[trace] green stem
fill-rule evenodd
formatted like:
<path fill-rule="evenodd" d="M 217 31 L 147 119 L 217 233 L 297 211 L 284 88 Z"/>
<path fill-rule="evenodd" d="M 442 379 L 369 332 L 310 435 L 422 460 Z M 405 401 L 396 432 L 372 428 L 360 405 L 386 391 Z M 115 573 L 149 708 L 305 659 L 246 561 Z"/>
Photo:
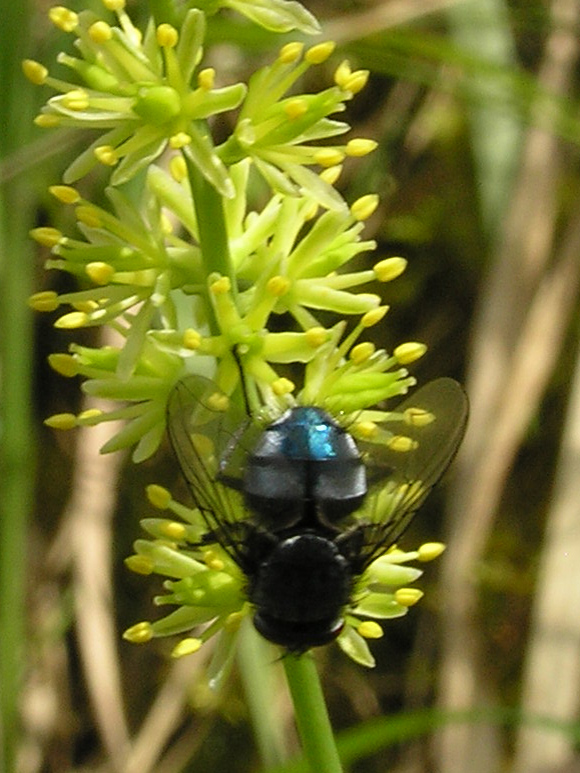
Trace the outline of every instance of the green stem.
<path fill-rule="evenodd" d="M 343 773 L 317 670 L 313 658 L 309 653 L 301 656 L 289 655 L 283 658 L 286 676 L 293 702 L 296 721 L 305 756 L 313 773 Z"/>

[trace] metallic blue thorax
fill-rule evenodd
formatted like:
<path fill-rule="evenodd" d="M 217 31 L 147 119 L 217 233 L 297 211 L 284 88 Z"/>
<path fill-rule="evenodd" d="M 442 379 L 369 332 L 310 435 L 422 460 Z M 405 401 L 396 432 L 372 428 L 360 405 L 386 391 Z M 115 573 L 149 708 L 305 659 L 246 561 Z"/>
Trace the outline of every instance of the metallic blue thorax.
<path fill-rule="evenodd" d="M 320 409 L 315 407 L 298 407 L 293 409 L 288 418 L 282 420 L 279 426 L 283 430 L 280 435 L 281 443 L 281 452 L 289 458 L 294 459 L 320 461 L 336 457 L 341 435 L 344 435 L 334 423 L 330 421 L 328 415 Z"/>

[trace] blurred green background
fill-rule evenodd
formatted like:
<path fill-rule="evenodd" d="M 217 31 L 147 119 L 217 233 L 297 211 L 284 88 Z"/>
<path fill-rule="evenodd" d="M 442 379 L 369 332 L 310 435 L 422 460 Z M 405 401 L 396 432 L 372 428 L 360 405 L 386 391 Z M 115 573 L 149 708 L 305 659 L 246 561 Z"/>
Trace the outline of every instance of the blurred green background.
<path fill-rule="evenodd" d="M 571 773 L 580 769 L 578 712 L 580 689 L 580 383 L 577 375 L 580 257 L 579 92 L 580 4 L 575 0 L 338 0 L 306 3 L 322 22 L 324 38 L 338 41 L 337 53 L 325 66 L 309 71 L 306 91 L 324 88 L 341 58 L 373 72 L 367 88 L 348 106 L 352 135 L 377 139 L 380 148 L 365 160 L 349 160 L 340 183 L 347 201 L 374 190 L 382 200 L 364 235 L 379 241 L 378 258 L 401 254 L 410 261 L 405 275 L 381 291 L 390 308 L 376 341 L 388 350 L 407 339 L 427 342 L 430 352 L 413 370 L 420 383 L 442 374 L 461 379 L 470 393 L 472 412 L 466 443 L 444 487 L 426 504 L 401 546 L 442 539 L 449 549 L 420 581 L 427 597 L 403 619 L 390 622 L 385 638 L 373 644 L 378 668 L 367 673 L 331 646 L 315 653 L 347 768 L 358 773 L 500 773 Z M 51 315 L 32 315 L 25 304 L 29 294 L 44 289 L 63 290 L 68 279 L 42 269 L 46 254 L 28 239 L 28 229 L 41 225 L 72 227 L 46 190 L 59 180 L 75 138 L 35 130 L 31 120 L 49 92 L 31 86 L 21 74 L 20 59 L 30 56 L 52 67 L 57 52 L 71 42 L 48 23 L 45 2 L 0 0 L 0 290 L 0 734 L 3 742 L 0 769 L 25 773 L 191 771 L 246 773 L 262 770 L 248 712 L 247 687 L 235 671 L 225 691 L 217 696 L 204 689 L 202 653 L 174 664 L 167 659 L 172 642 L 162 641 L 139 648 L 120 640 L 122 629 L 151 615 L 156 582 L 131 575 L 121 563 L 139 534 L 139 518 L 151 514 L 143 486 L 152 481 L 181 490 L 168 448 L 138 468 L 122 456 L 98 457 L 102 429 L 59 434 L 41 425 L 48 414 L 83 409 L 79 385 L 54 374 L 45 362 L 48 353 L 67 350 L 70 333 L 53 329 Z M 220 48 L 208 50 L 208 61 L 243 78 L 279 49 L 280 38 L 254 29 L 232 15 L 219 25 Z M 297 753 L 289 701 L 274 659 L 269 672 L 289 755 Z M 128 4 L 134 19 L 147 14 L 146 2 Z M 83 191 L 99 197 L 102 181 L 93 179 Z M 91 329 L 81 334 L 92 345 L 105 342 Z M 75 10 L 100 3 L 71 2 Z"/>

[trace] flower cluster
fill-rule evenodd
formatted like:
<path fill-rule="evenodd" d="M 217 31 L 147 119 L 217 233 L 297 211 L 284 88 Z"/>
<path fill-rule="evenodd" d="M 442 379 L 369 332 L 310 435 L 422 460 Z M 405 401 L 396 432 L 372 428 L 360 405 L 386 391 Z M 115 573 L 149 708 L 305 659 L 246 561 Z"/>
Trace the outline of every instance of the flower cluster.
<path fill-rule="evenodd" d="M 274 31 L 318 32 L 317 22 L 296 2 L 285 0 L 216 0 L 193 9 L 182 3 L 171 19 L 149 24 L 143 34 L 132 22 L 121 0 L 102 0 L 114 19 L 105 20 L 92 11 L 77 13 L 58 5 L 49 11 L 57 28 L 74 35 L 78 56 L 61 53 L 57 61 L 72 74 L 70 82 L 53 76 L 37 61 L 27 60 L 23 68 L 30 81 L 56 90 L 35 121 L 39 127 L 90 130 L 98 136 L 67 168 L 63 182 L 49 189 L 61 204 L 74 208 L 78 230 L 70 236 L 51 226 L 34 229 L 31 236 L 50 254 L 45 267 L 72 274 L 80 288 L 61 294 L 48 289 L 31 296 L 30 305 L 38 311 L 57 313 L 55 326 L 68 331 L 105 325 L 116 332 L 117 345 L 93 348 L 72 343 L 68 352 L 51 355 L 50 364 L 61 376 L 82 378 L 85 393 L 114 401 L 115 408 L 54 415 L 45 423 L 60 430 L 122 418 L 125 424 L 102 449 L 106 452 L 132 446 L 137 463 L 154 454 L 164 434 L 169 394 L 186 374 L 205 374 L 229 398 L 244 383 L 252 409 L 277 417 L 293 404 L 317 405 L 347 421 L 366 441 L 398 443 L 397 436 L 384 438 L 377 429 L 390 414 L 370 407 L 407 391 L 415 382 L 406 367 L 424 354 L 423 344 L 404 342 L 388 353 L 363 339 L 368 329 L 381 321 L 389 308 L 368 285 L 393 281 L 404 271 L 407 261 L 394 255 L 365 265 L 360 257 L 377 246 L 362 236 L 364 224 L 377 208 L 378 198 L 370 193 L 348 205 L 335 187 L 345 159 L 372 153 L 376 143 L 363 137 L 332 145 L 350 126 L 333 118 L 366 84 L 369 73 L 342 62 L 334 69 L 333 84 L 318 93 L 300 93 L 299 80 L 310 67 L 325 65 L 335 44 L 286 43 L 272 62 L 255 72 L 247 83 L 220 83 L 220 74 L 205 61 L 207 29 L 219 8 L 229 8 Z M 178 655 L 193 651 L 219 630 L 226 644 L 250 609 L 240 570 L 218 545 L 207 546 L 207 527 L 197 512 L 183 507 L 157 486 L 149 489 L 150 500 L 183 520 L 146 519 L 143 524 L 154 540 L 140 540 L 128 564 L 135 572 L 166 574 L 165 594 L 156 601 L 179 607 L 164 619 L 131 627 L 125 637 L 136 642 L 205 626 L 199 638 L 186 638 L 175 648 Z M 365 640 L 381 635 L 381 628 L 363 617 L 385 619 L 403 614 L 421 595 L 408 587 L 421 573 L 406 562 L 434 558 L 443 546 L 428 544 L 409 554 L 392 549 L 371 564 L 360 579 L 338 643 L 355 661 L 374 664 Z M 107 203 L 97 206 L 72 185 L 98 165 L 110 170 Z M 224 671 L 228 646 L 218 647 L 215 673 Z M 289 378 L 302 372 L 300 387 Z M 328 313 L 342 318 L 329 326 Z"/>
<path fill-rule="evenodd" d="M 156 508 L 167 510 L 179 518 L 149 518 L 142 521 L 143 528 L 154 538 L 135 542 L 135 554 L 126 559 L 126 565 L 134 572 L 145 575 L 156 574 L 171 578 L 164 581 L 165 593 L 154 600 L 158 606 L 172 605 L 178 608 L 154 622 L 143 621 L 132 626 L 124 634 L 124 638 L 134 643 L 145 643 L 155 637 L 174 636 L 196 629 L 200 632 L 198 636 L 189 635 L 181 639 L 171 651 L 174 658 L 195 653 L 209 640 L 218 635 L 220 639 L 209 668 L 210 679 L 217 684 L 230 663 L 235 636 L 243 619 L 253 614 L 245 593 L 245 579 L 229 555 L 218 545 L 200 546 L 200 539 L 206 529 L 198 511 L 189 509 L 173 499 L 168 491 L 160 486 L 150 485 L 147 492 L 149 500 Z M 408 564 L 413 561 L 426 562 L 437 558 L 444 550 L 442 543 L 425 543 L 415 551 L 403 552 L 394 546 L 373 562 L 358 581 L 352 606 L 345 610 L 345 625 L 337 640 L 341 649 L 359 664 L 369 667 L 376 665 L 366 640 L 382 638 L 383 630 L 377 620 L 385 620 L 403 616 L 423 595 L 419 589 L 407 587 L 422 575 L 422 571 Z"/>

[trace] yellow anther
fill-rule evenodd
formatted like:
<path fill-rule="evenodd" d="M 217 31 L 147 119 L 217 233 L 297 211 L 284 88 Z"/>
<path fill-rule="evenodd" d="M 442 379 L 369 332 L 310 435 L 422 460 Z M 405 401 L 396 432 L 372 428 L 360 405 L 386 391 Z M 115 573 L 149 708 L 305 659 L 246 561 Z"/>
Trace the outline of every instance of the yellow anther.
<path fill-rule="evenodd" d="M 338 148 L 322 148 L 314 153 L 314 162 L 324 167 L 334 167 L 340 164 L 344 159 L 344 152 Z"/>
<path fill-rule="evenodd" d="M 306 113 L 308 109 L 308 104 L 303 98 L 298 97 L 291 99 L 284 104 L 284 111 L 290 120 L 298 119 Z"/>
<path fill-rule="evenodd" d="M 374 621 L 364 621 L 358 626 L 357 630 L 360 635 L 364 638 L 371 639 L 377 639 L 381 638 L 384 634 L 383 630 L 379 624 Z"/>
<path fill-rule="evenodd" d="M 345 88 L 345 85 L 348 81 L 352 74 L 352 70 L 351 69 L 348 61 L 344 60 L 340 64 L 335 71 L 334 76 L 334 80 L 337 85 L 342 88 Z"/>
<path fill-rule="evenodd" d="M 75 204 L 81 199 L 80 195 L 76 189 L 70 186 L 62 185 L 54 185 L 49 187 L 49 192 L 56 198 L 63 203 L 68 204 Z"/>
<path fill-rule="evenodd" d="M 407 436 L 401 435 L 393 435 L 387 443 L 388 448 L 396 452 L 405 453 L 415 449 L 418 445 L 418 442 Z"/>
<path fill-rule="evenodd" d="M 63 237 L 63 234 L 58 229 L 51 227 L 39 227 L 31 230 L 29 234 L 36 242 L 44 246 L 51 248 L 58 244 Z"/>
<path fill-rule="evenodd" d="M 104 21 L 100 20 L 91 25 L 88 29 L 89 36 L 94 43 L 101 44 L 108 42 L 113 36 L 113 31 L 109 24 Z"/>
<path fill-rule="evenodd" d="M 224 623 L 224 629 L 230 632 L 235 632 L 239 627 L 245 615 L 241 612 L 232 612 L 226 619 Z"/>
<path fill-rule="evenodd" d="M 61 126 L 61 119 L 58 115 L 47 113 L 42 113 L 34 118 L 33 123 L 40 128 L 55 128 Z"/>
<path fill-rule="evenodd" d="M 125 566 L 131 571 L 141 575 L 150 575 L 154 570 L 155 566 L 154 562 L 150 557 L 136 554 L 128 557 L 124 560 Z"/>
<path fill-rule="evenodd" d="M 351 213 L 356 220 L 363 221 L 369 218 L 375 211 L 379 203 L 379 197 L 375 194 L 366 194 L 355 201 L 350 208 Z"/>
<path fill-rule="evenodd" d="M 342 172 L 343 167 L 342 164 L 336 164 L 322 170 L 319 175 L 320 178 L 330 185 L 334 185 L 336 183 Z"/>
<path fill-rule="evenodd" d="M 222 276 L 210 284 L 210 288 L 211 292 L 215 295 L 223 295 L 229 293 L 231 289 L 231 282 L 229 277 Z"/>
<path fill-rule="evenodd" d="M 355 427 L 357 436 L 358 436 L 362 439 L 371 440 L 377 435 L 378 431 L 378 427 L 376 423 L 372 421 L 361 421 L 356 423 Z"/>
<path fill-rule="evenodd" d="M 316 349 L 326 343 L 329 337 L 329 332 L 324 328 L 320 326 L 316 326 L 305 331 L 305 337 L 308 345 Z"/>
<path fill-rule="evenodd" d="M 113 277 L 115 270 L 113 266 L 105 262 L 97 261 L 86 264 L 85 270 L 90 279 L 96 284 L 101 285 L 107 285 Z"/>
<path fill-rule="evenodd" d="M 334 50 L 336 46 L 335 42 L 331 41 L 328 41 L 315 45 L 306 51 L 304 59 L 311 64 L 320 64 L 327 60 Z"/>
<path fill-rule="evenodd" d="M 63 6 L 55 6 L 50 9 L 48 14 L 51 22 L 58 28 L 66 32 L 71 32 L 75 30 L 78 24 L 78 15 L 74 12 Z"/>
<path fill-rule="evenodd" d="M 102 0 L 103 4 L 107 9 L 111 11 L 116 12 L 120 11 L 124 9 L 126 4 L 126 0 Z"/>
<path fill-rule="evenodd" d="M 40 85 L 44 83 L 48 75 L 48 69 L 41 64 L 31 59 L 25 59 L 22 63 L 22 69 L 27 79 L 35 85 Z"/>
<path fill-rule="evenodd" d="M 302 53 L 304 46 L 301 42 L 291 42 L 281 47 L 278 58 L 282 63 L 289 64 L 298 60 Z"/>
<path fill-rule="evenodd" d="M 180 149 L 190 144 L 192 140 L 191 135 L 185 132 L 179 132 L 169 138 L 169 144 L 172 149 Z"/>
<path fill-rule="evenodd" d="M 65 377 L 69 378 L 78 375 L 78 364 L 73 356 L 65 353 L 54 353 L 49 355 L 48 360 L 50 367 L 56 372 Z"/>
<path fill-rule="evenodd" d="M 64 315 L 57 320 L 54 324 L 55 327 L 59 329 L 76 329 L 86 326 L 90 319 L 86 313 L 79 311 L 75 311 Z"/>
<path fill-rule="evenodd" d="M 225 413 L 229 409 L 230 401 L 228 396 L 223 393 L 219 392 L 215 392 L 208 398 L 207 403 L 208 407 L 212 410 Z"/>
<path fill-rule="evenodd" d="M 358 365 L 363 363 L 369 359 L 374 353 L 376 349 L 374 344 L 370 342 L 362 342 L 352 348 L 349 355 L 351 360 Z"/>
<path fill-rule="evenodd" d="M 395 591 L 394 597 L 397 603 L 405 607 L 409 607 L 415 604 L 423 597 L 424 593 L 418 589 L 412 588 L 400 588 Z"/>
<path fill-rule="evenodd" d="M 99 305 L 97 301 L 93 300 L 85 300 L 83 301 L 76 301 L 71 304 L 76 311 L 82 312 L 86 314 L 91 314 L 99 309 Z"/>
<path fill-rule="evenodd" d="M 215 69 L 210 67 L 201 70 L 198 74 L 197 79 L 198 85 L 202 90 L 208 91 L 214 88 L 215 78 Z"/>
<path fill-rule="evenodd" d="M 153 630 L 151 624 L 145 621 L 136 624 L 132 626 L 123 633 L 123 639 L 124 639 L 133 643 L 145 643 L 149 641 L 153 638 Z"/>
<path fill-rule="evenodd" d="M 401 275 L 405 270 L 408 262 L 402 257 L 391 257 L 380 261 L 374 265 L 373 270 L 378 281 L 385 282 L 391 281 Z"/>
<path fill-rule="evenodd" d="M 89 106 L 89 97 L 87 92 L 80 88 L 72 89 L 62 96 L 62 105 L 66 108 L 72 111 L 81 111 L 86 110 Z"/>
<path fill-rule="evenodd" d="M 410 407 L 404 411 L 404 419 L 406 424 L 410 426 L 419 427 L 429 426 L 435 419 L 434 414 L 424 409 L 414 407 Z"/>
<path fill-rule="evenodd" d="M 222 571 L 225 565 L 223 560 L 214 550 L 208 549 L 210 550 L 205 551 L 203 557 L 205 564 L 211 569 L 215 571 Z"/>
<path fill-rule="evenodd" d="M 104 165 L 109 166 L 113 166 L 117 164 L 119 159 L 115 148 L 109 145 L 102 145 L 104 146 L 99 146 L 94 149 L 94 154 L 98 161 Z"/>
<path fill-rule="evenodd" d="M 395 348 L 393 353 L 399 363 L 404 365 L 409 364 L 417 360 L 423 356 L 427 350 L 427 346 L 425 344 L 417 342 L 407 342 L 402 344 L 401 344 Z"/>
<path fill-rule="evenodd" d="M 365 313 L 361 319 L 361 323 L 362 327 L 367 328 L 373 326 L 382 320 L 385 315 L 389 309 L 389 305 L 383 305 L 369 311 Z"/>
<path fill-rule="evenodd" d="M 376 141 L 365 138 L 356 138 L 347 142 L 345 150 L 347 156 L 352 157 L 362 157 L 370 153 L 375 150 L 378 144 Z"/>
<path fill-rule="evenodd" d="M 370 73 L 368 70 L 358 70 L 353 72 L 347 77 L 345 77 L 340 85 L 342 89 L 349 92 L 354 95 L 360 92 L 366 85 L 368 81 Z"/>
<path fill-rule="evenodd" d="M 32 295 L 28 300 L 28 305 L 34 310 L 42 312 L 50 312 L 55 310 L 59 305 L 59 301 L 57 293 L 53 291 L 42 291 Z"/>
<path fill-rule="evenodd" d="M 280 297 L 287 293 L 291 285 L 291 281 L 287 277 L 279 276 L 273 276 L 267 283 L 267 291 L 276 297 Z"/>
<path fill-rule="evenodd" d="M 199 332 L 192 328 L 189 328 L 184 331 L 183 338 L 183 346 L 188 349 L 193 350 L 197 350 L 201 344 L 202 338 Z"/>
<path fill-rule="evenodd" d="M 180 154 L 172 157 L 169 163 L 169 170 L 172 176 L 177 182 L 181 182 L 187 178 L 187 166 L 184 158 Z"/>
<path fill-rule="evenodd" d="M 283 396 L 287 394 L 291 394 L 295 389 L 295 384 L 290 380 L 284 377 L 282 377 L 271 383 L 272 390 L 276 396 Z"/>
<path fill-rule="evenodd" d="M 177 45 L 179 37 L 178 31 L 171 25 L 167 23 L 161 23 L 156 30 L 156 38 L 159 46 L 167 48 L 172 48 Z"/>
<path fill-rule="evenodd" d="M 60 414 L 55 414 L 45 419 L 43 423 L 48 427 L 61 430 L 68 430 L 76 427 L 77 425 L 76 416 L 71 413 L 62 413 Z"/>
<path fill-rule="evenodd" d="M 173 540 L 182 541 L 187 535 L 187 531 L 186 526 L 182 523 L 174 521 L 169 521 L 162 524 L 160 530 L 163 536 Z"/>
<path fill-rule="evenodd" d="M 432 542 L 428 543 L 425 543 L 418 548 L 418 560 L 422 562 L 427 562 L 436 559 L 443 553 L 446 548 L 445 544 L 438 542 Z"/>
<path fill-rule="evenodd" d="M 156 484 L 151 484 L 146 487 L 146 494 L 149 501 L 155 508 L 163 510 L 167 508 L 172 500 L 171 493 L 165 488 Z"/>
<path fill-rule="evenodd" d="M 180 641 L 174 648 L 171 653 L 171 657 L 178 658 L 193 654 L 201 648 L 202 644 L 202 640 L 195 638 L 187 638 Z"/>

